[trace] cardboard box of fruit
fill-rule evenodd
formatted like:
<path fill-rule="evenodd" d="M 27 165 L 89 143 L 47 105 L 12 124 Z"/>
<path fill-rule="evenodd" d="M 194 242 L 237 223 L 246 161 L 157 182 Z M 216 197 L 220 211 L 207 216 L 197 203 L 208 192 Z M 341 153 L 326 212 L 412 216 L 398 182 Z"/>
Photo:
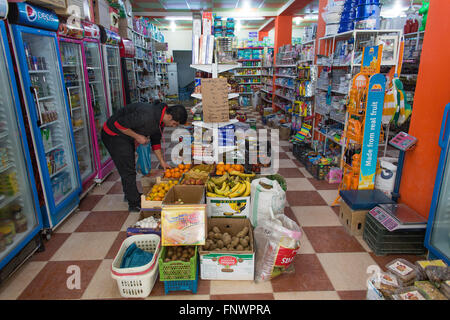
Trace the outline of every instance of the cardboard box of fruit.
<path fill-rule="evenodd" d="M 180 180 L 181 177 L 192 168 L 190 164 L 179 164 L 179 165 L 173 168 L 165 170 L 162 179 L 162 181 L 175 180 Z"/>
<path fill-rule="evenodd" d="M 214 170 L 214 166 L 212 165 L 196 165 L 193 167 L 188 171 L 183 174 L 180 185 L 205 185 L 205 184 L 209 177 L 210 173 Z"/>
<path fill-rule="evenodd" d="M 177 180 L 162 181 L 160 177 L 154 178 L 142 177 L 141 181 L 143 193 L 141 196 L 141 209 L 146 210 L 144 209 L 162 208 L 162 203 L 164 198 L 169 190 L 174 186 L 178 184 Z"/>
<path fill-rule="evenodd" d="M 138 221 L 133 225 L 127 228 L 127 237 L 134 235 L 143 234 L 156 234 L 161 236 L 161 228 L 160 224 L 161 220 L 161 209 L 148 209 L 148 210 L 140 212 Z M 143 222 L 147 220 L 151 220 L 153 222 L 147 224 Z"/>

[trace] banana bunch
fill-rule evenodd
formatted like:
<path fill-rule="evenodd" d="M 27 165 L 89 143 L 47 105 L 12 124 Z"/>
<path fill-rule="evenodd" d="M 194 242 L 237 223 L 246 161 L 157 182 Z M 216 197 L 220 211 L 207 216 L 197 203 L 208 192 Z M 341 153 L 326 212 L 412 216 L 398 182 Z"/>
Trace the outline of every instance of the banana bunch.
<path fill-rule="evenodd" d="M 219 177 L 212 177 L 206 182 L 207 194 L 208 197 L 226 197 L 230 198 L 243 197 L 249 197 L 251 190 L 250 178 L 256 174 L 246 174 L 236 171 L 231 171 L 230 173 L 226 173 Z"/>

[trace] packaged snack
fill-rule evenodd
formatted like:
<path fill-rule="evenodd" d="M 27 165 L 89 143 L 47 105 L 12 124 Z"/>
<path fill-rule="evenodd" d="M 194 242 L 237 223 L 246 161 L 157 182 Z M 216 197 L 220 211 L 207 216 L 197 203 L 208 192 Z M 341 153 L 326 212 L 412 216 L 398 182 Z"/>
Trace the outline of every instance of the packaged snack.
<path fill-rule="evenodd" d="M 428 278 L 425 272 L 425 268 L 432 265 L 437 266 L 445 267 L 447 266 L 445 262 L 442 260 L 420 260 L 419 262 L 418 260 L 415 264 L 418 268 L 419 274 L 417 278 L 418 281 L 425 280 L 429 279 Z"/>
<path fill-rule="evenodd" d="M 394 295 L 392 296 L 394 300 L 426 300 L 426 299 L 417 287 L 413 286 L 408 286 L 410 287 L 407 287 L 396 290 Z"/>
<path fill-rule="evenodd" d="M 384 299 L 393 299 L 391 298 L 395 291 L 399 289 L 400 286 L 396 277 L 394 274 L 386 272 L 379 272 L 370 279 L 370 281 L 373 287 L 382 295 Z"/>
<path fill-rule="evenodd" d="M 450 280 L 448 280 L 446 281 L 441 283 L 440 290 L 443 295 L 448 299 L 450 299 Z"/>
<path fill-rule="evenodd" d="M 438 288 L 434 286 L 431 282 L 427 281 L 415 281 L 414 286 L 418 288 L 427 300 L 447 300 L 447 298 L 440 292 Z"/>
<path fill-rule="evenodd" d="M 396 275 L 399 283 L 402 287 L 406 287 L 412 284 L 415 280 L 417 276 L 418 272 L 413 264 L 404 259 L 395 259 L 386 265 L 387 269 L 392 272 Z"/>
<path fill-rule="evenodd" d="M 438 284 L 445 281 L 450 280 L 450 267 L 446 266 L 445 267 L 441 266 L 432 265 L 425 267 L 425 272 L 427 276 L 430 281 Z"/>

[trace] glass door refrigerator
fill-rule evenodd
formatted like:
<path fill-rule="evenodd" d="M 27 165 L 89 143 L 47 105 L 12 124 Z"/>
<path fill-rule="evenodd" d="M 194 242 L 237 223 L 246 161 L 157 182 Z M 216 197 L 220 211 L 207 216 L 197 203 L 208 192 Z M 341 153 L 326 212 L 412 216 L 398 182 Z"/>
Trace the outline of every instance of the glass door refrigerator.
<path fill-rule="evenodd" d="M 83 198 L 95 185 L 95 178 L 97 177 L 98 171 L 95 161 L 98 157 L 93 143 L 95 130 L 92 125 L 95 122 L 90 118 L 93 113 L 87 98 L 87 70 L 85 69 L 84 48 L 83 44 L 84 30 L 83 28 L 60 23 L 58 32 L 59 46 L 61 54 L 62 65 L 65 84 L 69 105 L 78 163 L 82 184 L 82 193 L 80 197 Z"/>
<path fill-rule="evenodd" d="M 450 164 L 449 154 L 450 142 L 450 120 L 449 115 L 450 107 L 450 103 L 444 108 L 444 115 L 441 127 L 440 135 L 438 144 L 441 149 L 441 152 L 438 166 L 433 194 L 428 220 L 427 229 L 425 237 L 425 247 L 429 250 L 429 259 L 442 259 L 450 266 Z"/>
<path fill-rule="evenodd" d="M 124 106 L 122 80 L 122 74 L 120 60 L 120 53 L 119 46 L 121 37 L 118 34 L 101 26 L 100 25 L 103 58 L 104 64 L 106 85 L 107 87 L 108 99 L 110 110 L 110 114 L 114 114 L 119 109 Z"/>
<path fill-rule="evenodd" d="M 26 135 L 10 52 L 6 32 L 5 23 L 0 20 L 0 80 L 1 84 L 0 89 L 0 284 L 27 258 L 33 254 L 41 245 L 40 231 L 43 225 L 39 207 L 38 196 L 27 142 Z"/>
<path fill-rule="evenodd" d="M 45 232 L 53 230 L 71 213 L 77 208 L 80 200 L 81 182 L 70 116 L 69 105 L 65 89 L 56 31 L 59 25 L 58 17 L 51 11 L 26 3 L 11 3 L 9 18 L 12 23 L 9 26 L 18 69 L 18 74 L 33 146 L 42 187 L 45 205 L 41 206 Z"/>
<path fill-rule="evenodd" d="M 122 38 L 120 44 L 120 52 L 122 69 L 123 79 L 123 83 L 124 101 L 125 105 L 139 101 L 139 94 L 137 86 L 135 68 L 134 62 L 135 50 L 134 44 L 131 40 Z"/>
<path fill-rule="evenodd" d="M 97 172 L 96 183 L 100 183 L 113 171 L 114 164 L 110 155 L 106 148 L 103 144 L 101 138 L 101 132 L 103 125 L 110 116 L 108 100 L 106 93 L 106 87 L 104 73 L 103 62 L 101 53 L 100 34 L 100 29 L 97 25 L 87 22 L 83 22 L 84 32 L 83 44 L 84 48 L 85 64 L 87 72 L 87 89 L 88 99 L 93 113 L 91 117 L 95 134 L 93 134 L 93 143 L 96 148 L 97 159 L 96 157 Z"/>

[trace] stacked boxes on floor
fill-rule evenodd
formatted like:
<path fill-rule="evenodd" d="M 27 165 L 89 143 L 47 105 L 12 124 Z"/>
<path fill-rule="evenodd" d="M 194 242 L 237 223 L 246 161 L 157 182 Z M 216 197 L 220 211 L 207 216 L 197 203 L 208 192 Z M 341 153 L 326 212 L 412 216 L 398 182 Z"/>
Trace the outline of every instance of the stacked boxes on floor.
<path fill-rule="evenodd" d="M 196 294 L 197 290 L 198 276 L 198 246 L 205 244 L 206 236 L 206 218 L 205 187 L 202 185 L 177 185 L 172 187 L 166 195 L 162 203 L 161 220 L 162 251 L 159 260 L 159 264 L 160 280 L 164 282 L 165 292 L 167 294 L 171 291 L 180 291 L 189 290 Z"/>
<path fill-rule="evenodd" d="M 341 190 L 339 193 L 341 198 L 339 218 L 344 226 L 350 234 L 354 236 L 363 234 L 366 217 L 369 211 L 380 204 L 392 204 L 395 202 L 390 199 L 382 192 L 379 190 Z"/>

